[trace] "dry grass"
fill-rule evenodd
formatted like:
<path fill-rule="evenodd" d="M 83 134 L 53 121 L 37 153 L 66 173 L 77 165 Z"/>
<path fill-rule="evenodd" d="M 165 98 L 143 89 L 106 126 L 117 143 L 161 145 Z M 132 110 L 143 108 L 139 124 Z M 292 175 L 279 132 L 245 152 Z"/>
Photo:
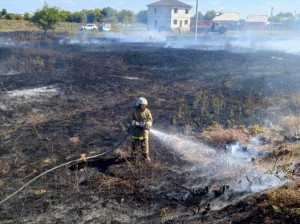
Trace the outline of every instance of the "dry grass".
<path fill-rule="evenodd" d="M 267 198 L 260 206 L 264 212 L 266 214 L 270 217 L 276 219 L 278 223 L 297 223 L 300 219 L 300 182 L 298 181 L 297 183 L 291 184 L 283 188 L 276 189 L 271 191 L 267 193 Z"/>
<path fill-rule="evenodd" d="M 300 116 L 287 116 L 282 118 L 281 118 L 279 123 L 282 128 L 282 130 L 287 137 L 291 138 L 295 136 L 295 137 L 297 136 L 298 137 L 300 129 Z"/>
<path fill-rule="evenodd" d="M 9 163 L 4 161 L 1 161 L 0 159 L 0 173 L 3 174 L 8 174 L 6 173 L 10 172 L 11 169 Z"/>
<path fill-rule="evenodd" d="M 10 20 L 0 19 L 0 32 L 20 31 L 42 31 L 36 25 L 29 21 L 19 20 Z M 76 23 L 62 22 L 58 24 L 56 28 L 56 31 L 61 32 L 67 31 L 72 32 L 79 32 L 79 28 L 84 24 L 80 23 Z"/>
<path fill-rule="evenodd" d="M 232 129 L 234 128 L 228 129 L 222 129 L 224 128 L 218 125 L 214 126 L 209 128 L 206 131 L 202 132 L 202 133 L 200 137 L 207 143 L 215 147 L 219 147 L 224 148 L 226 145 L 237 142 L 237 141 L 242 142 L 247 142 L 248 138 L 246 134 L 243 129 Z"/>
<path fill-rule="evenodd" d="M 159 185 L 164 178 L 164 174 L 167 168 L 159 164 L 149 164 L 145 162 L 142 158 L 138 157 L 134 160 L 130 159 L 128 151 L 121 150 L 117 150 L 118 156 L 126 162 L 116 169 L 111 170 L 112 175 L 105 173 L 98 173 L 92 176 L 90 179 L 95 187 L 97 188 L 100 193 L 121 194 L 136 194 L 142 197 L 151 197 L 152 195 L 149 189 L 151 186 L 155 186 Z"/>
<path fill-rule="evenodd" d="M 114 177 L 99 173 L 98 173 L 90 178 L 99 191 L 100 192 L 121 193 L 123 193 L 122 194 L 126 192 L 129 193 L 133 193 L 135 188 L 135 183 L 129 180 L 125 180 L 118 177 Z"/>
<path fill-rule="evenodd" d="M 265 194 L 260 194 L 262 195 L 248 197 L 242 204 L 248 208 L 243 212 L 237 212 L 233 215 L 231 219 L 231 223 L 254 223 L 277 224 L 281 224 L 285 223 L 294 224 L 299 223 L 300 217 L 300 181 L 294 183 L 286 185 L 286 186 L 269 191 Z"/>

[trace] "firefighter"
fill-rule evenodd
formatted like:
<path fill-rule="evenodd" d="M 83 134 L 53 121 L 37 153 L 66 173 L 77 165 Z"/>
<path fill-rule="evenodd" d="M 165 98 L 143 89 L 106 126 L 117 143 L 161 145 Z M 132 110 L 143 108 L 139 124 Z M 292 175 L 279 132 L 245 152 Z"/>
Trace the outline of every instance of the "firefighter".
<path fill-rule="evenodd" d="M 151 127 L 153 123 L 153 119 L 150 110 L 146 108 L 148 104 L 147 100 L 143 97 L 142 97 L 138 99 L 134 109 L 132 110 L 128 116 L 128 122 L 131 127 L 135 129 L 132 134 L 132 152 L 131 152 L 133 157 L 136 157 L 139 152 L 140 151 L 141 151 L 144 159 L 150 162 L 149 151 L 149 130 Z"/>

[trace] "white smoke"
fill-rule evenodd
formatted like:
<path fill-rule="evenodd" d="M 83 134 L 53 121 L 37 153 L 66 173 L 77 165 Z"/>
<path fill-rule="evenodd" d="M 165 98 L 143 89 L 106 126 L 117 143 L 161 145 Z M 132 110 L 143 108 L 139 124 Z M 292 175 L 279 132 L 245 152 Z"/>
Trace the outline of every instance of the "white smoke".
<path fill-rule="evenodd" d="M 284 35 L 276 35 L 271 33 L 259 34 L 254 34 L 242 33 L 236 32 L 238 33 L 231 33 L 227 35 L 200 35 L 197 40 L 197 45 L 194 44 L 194 37 L 190 36 L 181 36 L 170 37 L 165 47 L 170 48 L 186 48 L 206 50 L 226 50 L 234 52 L 265 51 L 275 51 L 294 54 L 300 55 L 300 36 L 294 35 L 289 36 L 288 34 Z M 285 60 L 282 58 L 273 56 L 272 58 L 278 60 Z"/>
<path fill-rule="evenodd" d="M 175 35 L 169 32 L 163 32 L 143 30 L 138 30 L 125 33 L 120 32 L 118 33 L 110 33 L 96 34 L 82 33 L 72 37 L 62 37 L 59 42 L 60 44 L 83 45 L 105 45 L 115 43 L 160 43 L 164 44 L 166 48 L 184 48 L 204 50 L 227 50 L 232 52 L 267 51 L 273 51 L 282 52 L 300 55 L 300 36 L 295 33 L 270 33 L 266 32 L 262 33 L 235 32 L 231 32 L 225 35 L 211 34 L 200 34 L 197 40 L 197 44 L 195 45 L 193 35 Z M 273 56 L 271 57 L 275 60 L 284 60 L 284 58 Z"/>
<path fill-rule="evenodd" d="M 117 33 L 107 33 L 96 35 L 92 35 L 85 33 L 83 33 L 73 37 L 63 37 L 59 40 L 59 44 L 64 45 L 62 44 L 75 45 L 106 45 L 114 43 L 165 43 L 167 39 L 167 37 L 164 33 L 152 31 L 144 31 L 142 32 L 132 32 L 127 34 Z"/>
<path fill-rule="evenodd" d="M 253 161 L 258 158 L 262 158 L 267 155 L 254 148 L 246 146 L 242 146 L 239 142 L 228 146 L 226 151 L 216 150 L 204 144 L 186 136 L 179 136 L 162 132 L 152 128 L 150 132 L 152 134 L 170 149 L 175 151 L 182 159 L 187 161 L 190 166 L 185 167 L 186 171 L 193 174 L 196 178 L 202 181 L 199 183 L 186 183 L 198 187 L 203 187 L 214 183 L 229 184 L 232 191 L 245 193 L 248 192 L 248 194 L 260 192 L 268 189 L 276 187 L 284 183 L 283 181 L 268 172 L 268 170 L 263 166 L 258 165 Z"/>
<path fill-rule="evenodd" d="M 30 44 L 29 42 L 23 41 L 15 41 L 9 38 L 1 38 L 0 36 L 0 47 L 5 48 L 16 47 L 20 47 L 29 46 Z"/>

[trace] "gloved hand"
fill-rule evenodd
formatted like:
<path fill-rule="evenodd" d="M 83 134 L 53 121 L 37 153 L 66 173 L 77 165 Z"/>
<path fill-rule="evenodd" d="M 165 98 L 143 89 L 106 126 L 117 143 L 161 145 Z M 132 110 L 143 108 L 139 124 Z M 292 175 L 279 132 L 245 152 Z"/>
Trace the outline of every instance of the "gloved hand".
<path fill-rule="evenodd" d="M 140 128 L 145 128 L 146 124 L 143 122 L 140 123 Z"/>
<path fill-rule="evenodd" d="M 134 127 L 140 127 L 140 123 L 137 121 L 133 120 L 132 125 Z"/>

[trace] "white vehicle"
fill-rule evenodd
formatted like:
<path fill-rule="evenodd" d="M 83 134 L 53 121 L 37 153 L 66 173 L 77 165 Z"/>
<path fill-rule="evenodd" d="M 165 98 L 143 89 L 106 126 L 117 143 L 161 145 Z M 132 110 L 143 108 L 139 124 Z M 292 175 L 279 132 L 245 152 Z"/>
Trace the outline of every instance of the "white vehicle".
<path fill-rule="evenodd" d="M 105 23 L 107 24 L 102 24 L 102 26 L 100 26 L 99 31 L 102 32 L 107 32 L 111 31 L 111 24 Z"/>
<path fill-rule="evenodd" d="M 98 28 L 96 24 L 87 24 L 81 27 L 80 28 L 79 30 L 81 31 L 90 30 L 94 31 L 98 30 Z"/>

